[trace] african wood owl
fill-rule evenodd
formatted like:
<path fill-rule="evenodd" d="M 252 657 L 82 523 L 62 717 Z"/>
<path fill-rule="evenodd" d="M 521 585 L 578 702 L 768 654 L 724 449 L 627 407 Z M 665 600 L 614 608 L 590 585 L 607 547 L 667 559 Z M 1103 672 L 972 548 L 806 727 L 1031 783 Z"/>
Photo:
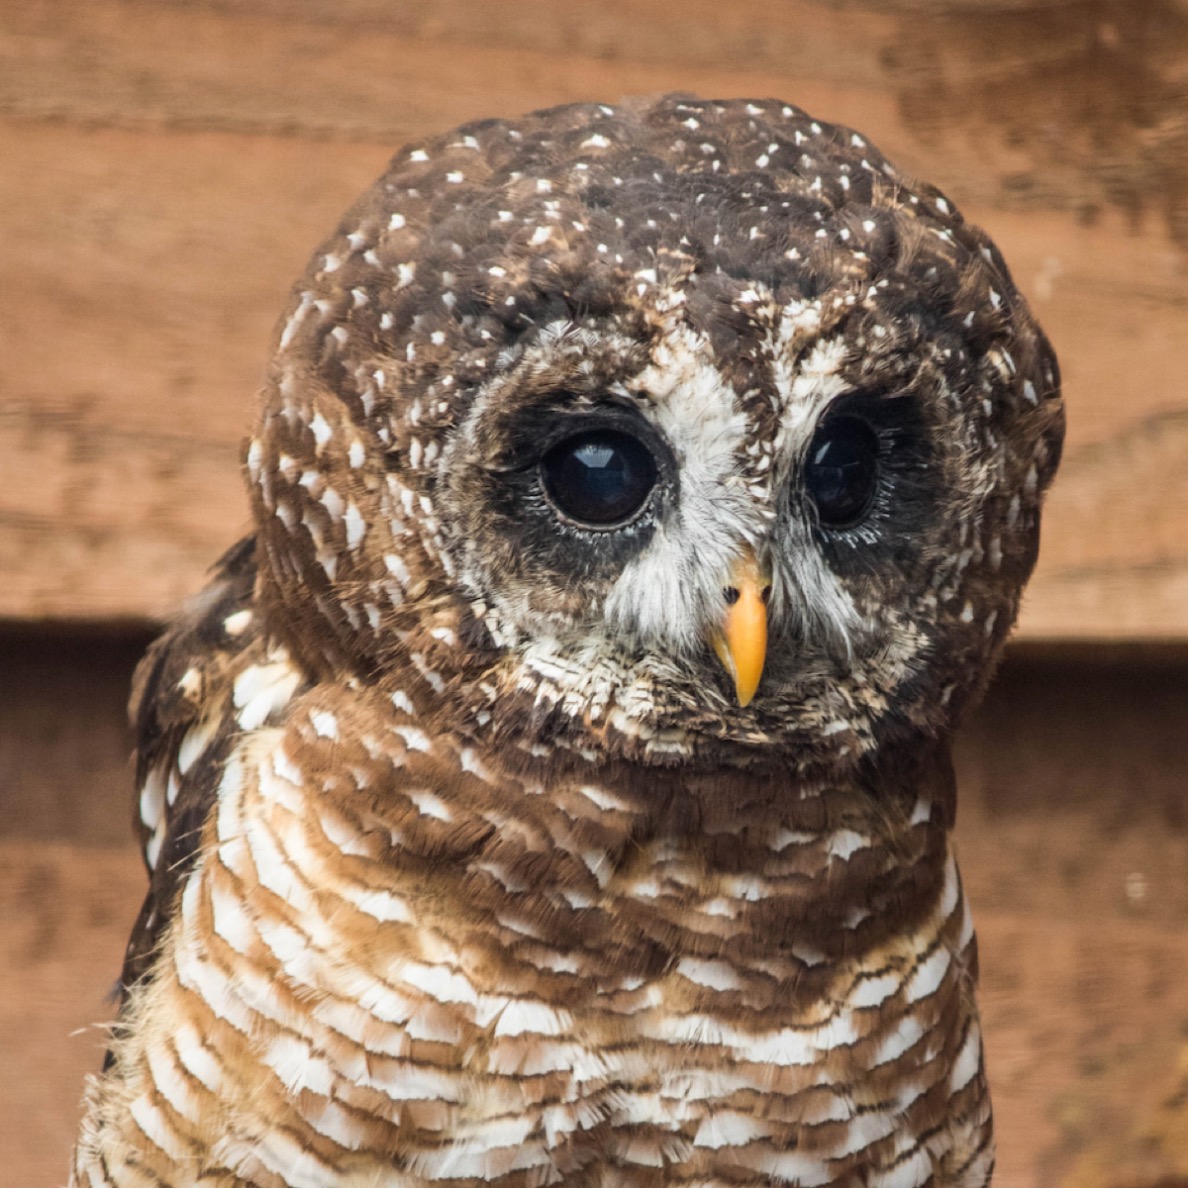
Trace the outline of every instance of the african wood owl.
<path fill-rule="evenodd" d="M 994 246 L 935 189 L 908 180 L 862 137 L 782 103 L 666 97 L 614 106 L 584 104 L 470 125 L 402 151 L 314 257 L 283 318 L 246 466 L 254 528 L 140 665 L 133 702 L 139 738 L 139 814 L 152 885 L 126 957 L 123 1004 L 105 1069 L 91 1086 L 71 1184 L 135 1186 L 543 1186 L 773 1185 L 902 1188 L 986 1185 L 993 1166 L 991 1115 L 975 1001 L 976 945 L 949 839 L 955 807 L 949 733 L 988 679 L 1036 557 L 1040 504 L 1059 457 L 1064 421 L 1056 361 Z"/>

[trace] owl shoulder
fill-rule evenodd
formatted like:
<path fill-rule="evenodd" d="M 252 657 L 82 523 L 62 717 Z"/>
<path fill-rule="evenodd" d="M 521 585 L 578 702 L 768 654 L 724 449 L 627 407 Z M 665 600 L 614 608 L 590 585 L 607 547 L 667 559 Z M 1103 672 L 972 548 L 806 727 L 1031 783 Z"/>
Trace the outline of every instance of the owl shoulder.
<path fill-rule="evenodd" d="M 173 915 L 175 901 L 196 859 L 204 825 L 216 803 L 224 765 L 238 736 L 272 722 L 294 696 L 308 686 L 308 678 L 282 645 L 273 640 L 255 600 L 257 563 L 255 538 L 248 537 L 229 550 L 216 565 L 205 588 L 149 649 L 135 672 L 129 706 L 136 742 L 136 828 L 151 882 L 128 946 L 120 981 L 121 996 L 149 973 L 163 935 Z"/>

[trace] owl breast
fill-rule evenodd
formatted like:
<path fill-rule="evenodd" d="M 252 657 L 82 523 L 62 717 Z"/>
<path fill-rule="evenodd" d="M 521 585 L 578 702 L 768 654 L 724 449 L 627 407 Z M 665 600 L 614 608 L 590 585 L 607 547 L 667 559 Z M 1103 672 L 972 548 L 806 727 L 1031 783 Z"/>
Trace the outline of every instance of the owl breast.
<path fill-rule="evenodd" d="M 862 1166 L 873 1184 L 981 1183 L 989 1163 L 980 1036 L 968 992 L 973 934 L 937 805 L 922 787 L 892 853 L 860 796 L 829 788 L 831 827 L 821 830 L 819 797 L 796 790 L 776 827 L 765 812 L 777 787 L 660 775 L 647 786 L 593 763 L 560 780 L 548 765 L 513 776 L 460 739 L 429 739 L 387 699 L 309 697 L 296 705 L 289 725 L 240 744 L 229 761 L 203 855 L 182 896 L 170 963 L 150 989 L 185 1020 L 149 1042 L 137 1109 L 164 1146 L 184 1150 L 176 1131 L 183 1120 L 245 1181 L 297 1185 L 362 1182 L 397 1166 L 413 1185 L 455 1181 L 502 1184 L 703 1182 L 827 1184 Z M 395 770 L 407 792 L 369 800 L 369 789 L 392 788 Z M 210 1119 L 235 1120 L 215 1137 Z M 228 1059 L 245 1042 L 252 1058 Z M 887 911 L 911 897 L 911 913 Z"/>

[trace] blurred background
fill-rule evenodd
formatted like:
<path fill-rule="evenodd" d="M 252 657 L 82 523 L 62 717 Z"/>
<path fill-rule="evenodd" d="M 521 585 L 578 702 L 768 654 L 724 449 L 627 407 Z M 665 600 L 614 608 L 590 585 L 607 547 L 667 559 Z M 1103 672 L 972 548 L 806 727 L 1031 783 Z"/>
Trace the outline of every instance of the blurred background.
<path fill-rule="evenodd" d="M 0 1069 L 0 1180 L 34 1188 L 62 1183 L 85 1074 L 99 1068 L 113 983 L 145 880 L 131 840 L 132 778 L 124 710 L 132 667 L 153 633 L 248 522 L 238 462 L 274 321 L 307 256 L 402 142 L 468 120 L 565 102 L 685 89 L 713 96 L 775 96 L 864 131 L 892 160 L 938 184 L 997 240 L 1062 358 L 1069 413 L 1068 449 L 1046 513 L 1040 566 L 998 682 L 959 744 L 961 859 L 981 938 L 983 1007 L 1000 1142 L 998 1186 L 1162 1188 L 1188 1184 L 1188 0 L 507 0 L 5 0 L 0 7 Z"/>

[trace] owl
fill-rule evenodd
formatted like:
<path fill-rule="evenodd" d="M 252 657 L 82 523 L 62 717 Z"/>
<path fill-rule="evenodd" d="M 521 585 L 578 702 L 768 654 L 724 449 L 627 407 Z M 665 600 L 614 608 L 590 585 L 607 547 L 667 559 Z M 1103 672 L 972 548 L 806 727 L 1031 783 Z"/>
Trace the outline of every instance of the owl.
<path fill-rule="evenodd" d="M 1060 456 L 1063 416 L 1056 360 L 993 245 L 934 188 L 908 180 L 861 136 L 777 101 L 710 101 L 676 95 L 479 122 L 403 150 L 315 256 L 284 314 L 245 467 L 254 528 L 141 663 L 134 690 L 141 836 L 152 883 L 125 960 L 123 1000 L 105 1069 L 91 1084 L 70 1183 L 80 1186 L 565 1186 L 768 1185 L 913 1188 L 986 1185 L 993 1167 L 991 1114 L 975 998 L 976 944 L 950 840 L 956 799 L 949 736 L 990 676 L 1037 555 L 1040 504 Z"/>

